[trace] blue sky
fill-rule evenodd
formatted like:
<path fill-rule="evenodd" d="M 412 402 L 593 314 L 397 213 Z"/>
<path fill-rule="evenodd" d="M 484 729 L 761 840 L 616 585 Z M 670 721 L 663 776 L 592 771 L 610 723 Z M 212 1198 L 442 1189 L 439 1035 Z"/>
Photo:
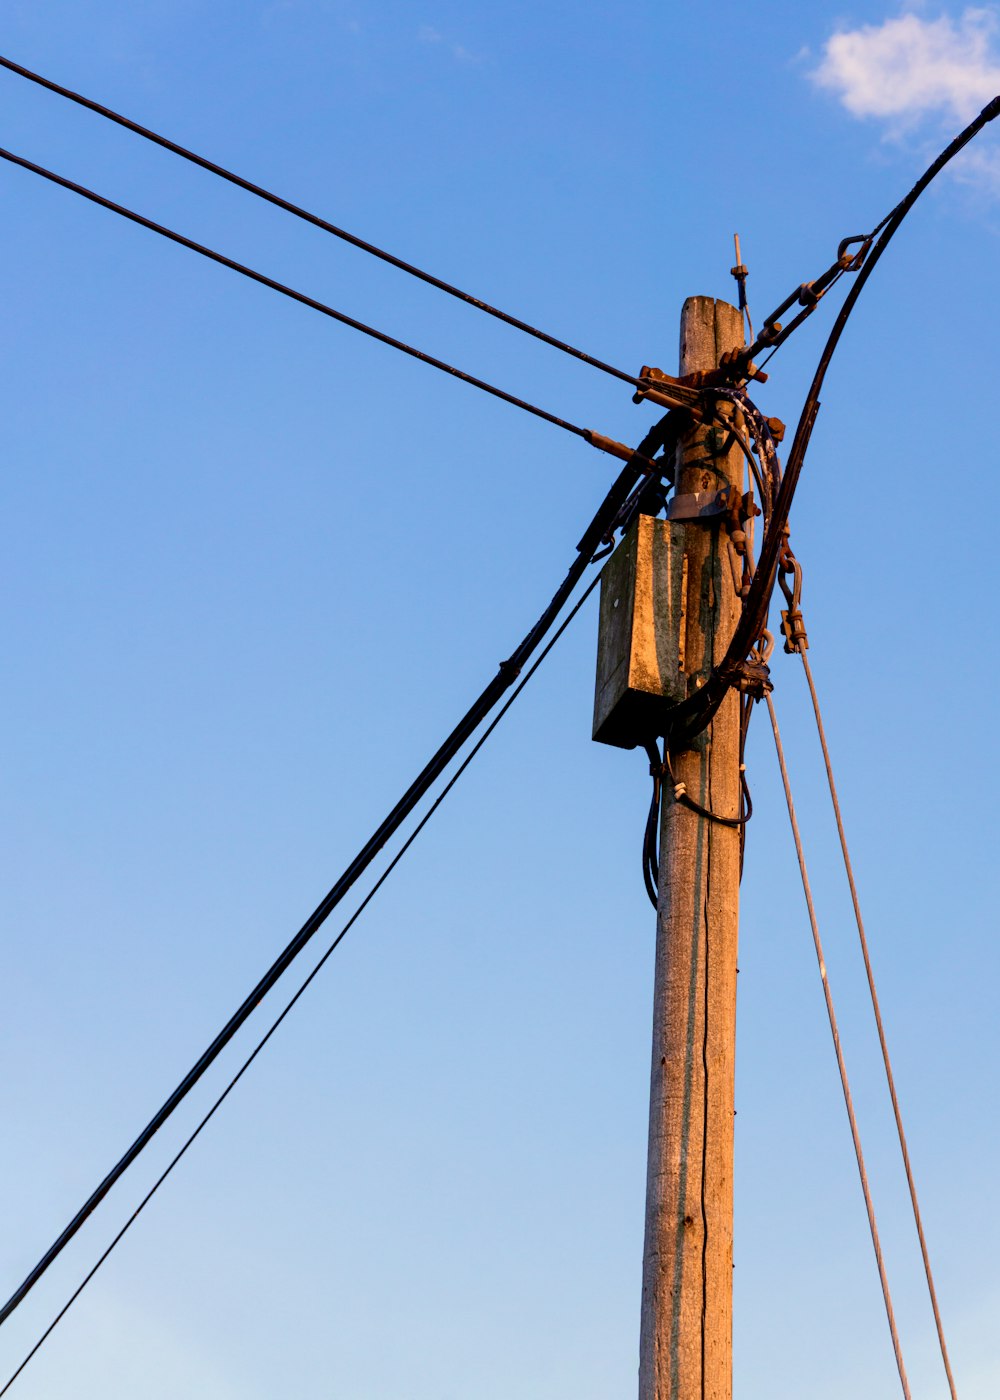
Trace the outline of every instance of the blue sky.
<path fill-rule="evenodd" d="M 283 945 L 548 599 L 614 466 L 578 442 L 5 166 L 3 289 L 4 556 L 3 1015 L 0 1019 L 4 1293 L 20 1279 Z M 633 1391 L 637 1352 L 653 929 L 638 862 L 649 780 L 640 756 L 590 744 L 596 615 L 586 610 L 265 1055 L 11 1393 L 32 1397 L 335 1397 L 339 1400 L 599 1400 Z M 55 3 L 7 4 L 0 49 L 625 369 L 675 365 L 678 309 L 687 294 L 733 295 L 731 233 L 740 230 L 757 319 L 884 213 L 1000 80 L 996 8 L 716 6 L 393 3 Z M 985 133 L 973 158 L 928 194 L 871 281 L 836 359 L 792 519 L 814 669 L 826 712 L 962 1400 L 995 1397 L 997 971 L 992 385 L 996 375 L 997 132 Z M 741 911 L 735 1303 L 736 1393 L 744 1400 L 886 1396 L 897 1384 L 766 720 L 756 716 L 748 760 L 755 801 Z M 2 74 L 3 144 L 588 427 L 634 442 L 649 422 L 623 386 L 501 327 L 76 109 Z M 774 677 L 915 1397 L 945 1395 L 843 881 L 798 665 L 779 654 Z M 253 1041 L 254 1024 L 0 1334 L 0 1374 L 10 1372 Z M 775 360 L 760 406 L 793 423 L 834 307 L 824 307 Z"/>

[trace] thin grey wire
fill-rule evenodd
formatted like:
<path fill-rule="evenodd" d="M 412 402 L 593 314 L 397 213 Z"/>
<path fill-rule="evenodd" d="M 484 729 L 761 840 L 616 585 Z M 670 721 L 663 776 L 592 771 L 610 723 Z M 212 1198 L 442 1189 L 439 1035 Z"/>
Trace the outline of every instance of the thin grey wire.
<path fill-rule="evenodd" d="M 868 1178 L 837 1023 L 818 924 L 777 717 L 772 698 L 768 692 L 766 698 L 802 882 L 844 1098 L 852 1136 L 895 1358 L 905 1400 L 912 1400 L 902 1353 Z"/>
<path fill-rule="evenodd" d="M 132 1213 L 0 1390 L 0 1397 L 6 1394 L 104 1263 L 243 1076 L 330 957 L 449 793 L 587 600 L 601 579 L 601 571 L 593 579 L 520 681 L 354 912 L 249 1055 Z"/>
<path fill-rule="evenodd" d="M 930 1260 L 895 1083 L 862 914 L 820 707 L 812 672 L 805 650 L 799 650 L 809 688 L 825 765 L 835 818 L 851 895 L 870 994 L 903 1161 L 940 1348 L 952 1400 L 957 1400 L 957 1390 L 949 1358 Z"/>

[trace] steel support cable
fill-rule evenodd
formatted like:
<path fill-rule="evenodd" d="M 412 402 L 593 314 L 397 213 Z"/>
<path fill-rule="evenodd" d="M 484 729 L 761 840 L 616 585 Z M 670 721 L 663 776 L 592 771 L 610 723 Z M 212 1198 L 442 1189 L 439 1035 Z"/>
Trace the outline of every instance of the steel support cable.
<path fill-rule="evenodd" d="M 243 190 L 382 261 L 591 366 L 632 385 L 640 383 L 636 378 L 509 314 L 326 220 L 97 102 L 0 55 L 0 67 L 101 116 Z"/>
<path fill-rule="evenodd" d="M 647 460 L 643 453 L 667 444 L 681 427 L 669 414 L 648 432 L 631 462 L 623 468 L 582 537 L 575 560 L 543 613 L 491 680 L 333 886 L 121 1158 L 100 1183 L 0 1310 L 0 1326 L 11 1315 L 116 1183 L 160 1129 L 330 915 L 509 688 L 551 628 L 589 564 L 606 531 Z"/>
<path fill-rule="evenodd" d="M 600 581 L 599 572 L 580 596 L 540 653 L 414 828 L 316 964 L 260 1039 L 148 1191 L 0 1390 L 0 1397 L 6 1394 L 153 1198 L 314 980 L 469 766 L 586 602 Z"/>
<path fill-rule="evenodd" d="M 572 423 L 356 319 L 328 305 L 117 203 L 75 182 L 10 151 L 0 148 L 1 158 L 177 244 L 361 333 L 579 437 L 602 450 L 608 450 L 601 435 Z"/>
<path fill-rule="evenodd" d="M 831 360 L 845 326 L 868 279 L 897 230 L 920 195 L 947 164 L 990 122 L 1000 115 L 999 95 L 945 148 L 905 196 L 878 226 L 880 233 L 843 302 L 827 340 L 802 409 L 774 507 L 770 526 L 763 539 L 759 561 L 746 603 L 726 655 L 698 692 L 673 708 L 668 718 L 669 733 L 677 747 L 689 741 L 706 727 L 730 686 L 736 681 L 742 663 L 765 625 L 784 529 L 819 407 L 819 396 Z"/>
<path fill-rule="evenodd" d="M 799 648 L 798 653 L 802 661 L 814 711 L 842 853 L 852 901 L 869 990 L 904 1167 L 941 1354 L 952 1400 L 957 1400 L 957 1390 L 950 1362 L 908 1148 L 874 976 L 863 918 L 850 855 L 820 705 L 806 650 Z"/>
<path fill-rule="evenodd" d="M 851 1132 L 896 1363 L 905 1400 L 912 1400 L 900 1343 L 870 1189 L 828 977 L 826 965 L 781 737 L 772 697 L 769 693 L 765 696 L 769 711 L 784 791 L 808 913 L 846 1110 Z"/>

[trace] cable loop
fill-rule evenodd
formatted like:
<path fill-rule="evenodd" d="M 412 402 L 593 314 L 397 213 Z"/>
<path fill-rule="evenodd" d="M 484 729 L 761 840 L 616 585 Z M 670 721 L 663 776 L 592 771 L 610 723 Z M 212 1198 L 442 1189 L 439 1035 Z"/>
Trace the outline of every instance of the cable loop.
<path fill-rule="evenodd" d="M 753 650 L 752 654 L 765 664 L 769 662 L 772 655 L 775 643 L 772 633 L 766 628 L 761 631 L 759 639 Z"/>
<path fill-rule="evenodd" d="M 669 745 L 665 743 L 663 754 L 662 775 L 668 779 L 672 789 L 675 802 L 685 807 L 701 817 L 721 825 L 738 830 L 742 829 L 752 812 L 743 812 L 735 818 L 725 817 L 703 806 L 692 798 L 687 792 L 685 783 L 677 778 L 673 771 L 670 759 Z"/>
<path fill-rule="evenodd" d="M 783 537 L 778 559 L 778 583 L 789 607 L 781 611 L 781 626 L 784 639 L 784 651 L 789 654 L 803 652 L 808 649 L 808 639 L 800 606 L 802 586 L 802 567 L 792 551 L 789 543 L 787 523 L 783 530 Z M 788 581 L 790 576 L 793 580 L 791 586 Z"/>

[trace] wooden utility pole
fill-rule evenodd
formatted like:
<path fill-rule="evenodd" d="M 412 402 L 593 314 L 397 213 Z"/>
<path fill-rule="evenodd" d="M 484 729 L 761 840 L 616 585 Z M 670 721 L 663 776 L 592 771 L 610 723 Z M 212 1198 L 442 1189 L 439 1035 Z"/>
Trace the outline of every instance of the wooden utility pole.
<path fill-rule="evenodd" d="M 704 818 L 675 800 L 672 783 L 666 781 L 661 828 L 647 1188 L 640 1344 L 639 1400 L 730 1400 L 732 1392 L 732 1267 L 734 1068 L 739 872 L 739 831 Z M 668 526 L 683 533 L 683 590 L 671 605 L 681 613 L 667 620 L 680 639 L 679 667 L 690 695 L 725 653 L 739 614 L 725 531 L 718 521 Z M 739 811 L 739 697 L 730 691 L 708 729 L 687 750 L 672 754 L 674 775 L 694 801 L 713 812 L 732 819 Z M 715 368 L 723 352 L 743 345 L 742 315 L 728 303 L 698 296 L 685 302 L 681 320 L 680 373 Z M 676 495 L 743 484 L 743 459 L 738 448 L 723 452 L 725 433 L 699 425 L 682 444 Z"/>

